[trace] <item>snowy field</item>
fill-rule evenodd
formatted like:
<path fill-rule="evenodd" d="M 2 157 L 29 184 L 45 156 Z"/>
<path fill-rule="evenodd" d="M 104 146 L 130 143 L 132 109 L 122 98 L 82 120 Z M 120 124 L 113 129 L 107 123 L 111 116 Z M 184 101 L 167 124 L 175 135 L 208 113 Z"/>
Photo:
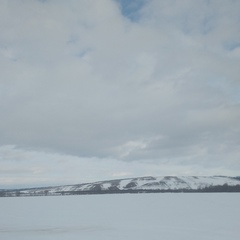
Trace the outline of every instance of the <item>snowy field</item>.
<path fill-rule="evenodd" d="M 240 194 L 236 193 L 186 194 L 163 194 L 159 194 L 130 194 L 108 195 L 94 195 L 51 197 L 38 197 L 0 198 L 0 239 L 7 240 L 38 240 L 42 239 L 61 240 L 81 240 L 160 240 L 235 240 L 240 238 Z"/>

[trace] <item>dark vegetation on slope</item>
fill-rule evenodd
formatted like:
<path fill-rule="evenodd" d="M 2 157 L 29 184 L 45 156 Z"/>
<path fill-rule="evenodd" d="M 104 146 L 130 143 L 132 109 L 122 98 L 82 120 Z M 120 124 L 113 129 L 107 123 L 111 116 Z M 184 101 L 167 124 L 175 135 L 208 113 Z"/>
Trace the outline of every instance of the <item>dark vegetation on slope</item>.
<path fill-rule="evenodd" d="M 31 191 L 27 191 L 30 189 L 7 190 L 0 190 L 0 197 L 10 197 L 31 196 L 51 196 L 72 195 L 80 195 L 101 194 L 113 194 L 134 193 L 213 193 L 234 192 L 240 192 L 240 185 L 230 186 L 226 184 L 223 185 L 211 186 L 199 189 L 179 189 L 173 190 L 175 189 L 163 190 L 148 190 L 144 189 L 140 190 L 129 189 L 121 190 L 116 187 L 110 188 L 107 190 L 103 190 L 98 186 L 96 186 L 90 190 L 70 191 L 61 191 L 52 193 L 47 190 L 47 188 L 41 188 L 42 191 L 38 192 Z M 38 189 L 35 190 L 39 190 L 39 187 Z"/>

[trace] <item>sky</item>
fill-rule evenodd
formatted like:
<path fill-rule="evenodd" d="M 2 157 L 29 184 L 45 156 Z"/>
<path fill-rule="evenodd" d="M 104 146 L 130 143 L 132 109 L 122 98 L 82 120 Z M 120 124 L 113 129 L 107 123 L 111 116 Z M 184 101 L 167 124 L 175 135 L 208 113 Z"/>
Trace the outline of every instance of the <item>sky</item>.
<path fill-rule="evenodd" d="M 8 188 L 81 183 L 112 179 L 143 176 L 188 175 L 206 176 L 215 175 L 240 176 L 240 17 L 239 13 L 240 1 L 232 0 L 70 0 L 0 0 L 0 7 L 0 188 Z"/>

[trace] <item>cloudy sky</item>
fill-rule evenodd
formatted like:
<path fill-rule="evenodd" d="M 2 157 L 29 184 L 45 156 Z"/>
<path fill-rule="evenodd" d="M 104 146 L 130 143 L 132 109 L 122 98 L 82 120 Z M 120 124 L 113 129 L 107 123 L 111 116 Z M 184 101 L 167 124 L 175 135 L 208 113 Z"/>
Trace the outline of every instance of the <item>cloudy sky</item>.
<path fill-rule="evenodd" d="M 151 175 L 155 176 L 168 175 L 240 175 L 240 1 L 236 0 L 62 0 L 0 0 L 0 7 L 0 188 L 68 184 L 110 179 Z"/>

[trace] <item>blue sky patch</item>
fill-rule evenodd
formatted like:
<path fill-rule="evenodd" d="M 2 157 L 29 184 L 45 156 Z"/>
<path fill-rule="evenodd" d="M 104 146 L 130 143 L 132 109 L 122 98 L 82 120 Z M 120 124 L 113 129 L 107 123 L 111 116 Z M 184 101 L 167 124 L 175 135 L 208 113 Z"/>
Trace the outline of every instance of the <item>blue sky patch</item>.
<path fill-rule="evenodd" d="M 132 21 L 138 21 L 140 17 L 140 11 L 144 5 L 146 1 L 147 0 L 116 0 L 120 6 L 121 11 L 123 16 L 124 16 L 131 20 Z"/>
<path fill-rule="evenodd" d="M 224 48 L 229 51 L 233 51 L 235 49 L 240 47 L 240 42 L 238 41 L 228 41 L 224 43 Z"/>

